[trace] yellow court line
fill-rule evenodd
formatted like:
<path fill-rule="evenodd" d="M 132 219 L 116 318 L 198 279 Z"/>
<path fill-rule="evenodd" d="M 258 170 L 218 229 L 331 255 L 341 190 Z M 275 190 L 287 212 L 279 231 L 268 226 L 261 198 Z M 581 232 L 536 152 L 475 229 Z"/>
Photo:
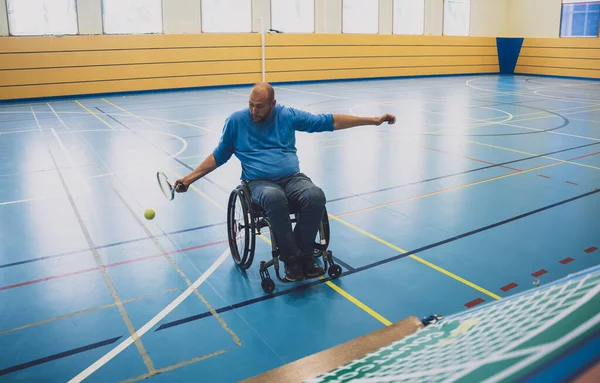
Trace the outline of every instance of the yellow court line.
<path fill-rule="evenodd" d="M 364 311 L 385 325 L 389 327 L 392 323 L 384 317 L 356 298 L 340 287 L 336 285 L 330 281 L 326 281 L 325 284 Z M 272 244 L 271 241 L 262 234 L 258 236 L 264 241 L 270 245 Z M 323 280 L 325 278 L 323 276 L 319 276 L 319 279 Z"/>
<path fill-rule="evenodd" d="M 534 156 L 538 156 L 538 154 L 526 152 L 508 148 L 480 142 L 468 140 L 465 141 L 479 145 L 486 146 L 498 149 L 514 152 L 527 155 Z M 542 156 L 538 157 L 562 162 L 560 163 L 568 163 L 574 165 L 600 170 L 600 167 L 584 164 L 572 161 L 560 159 L 548 156 Z"/>
<path fill-rule="evenodd" d="M 399 200 L 377 205 L 372 207 L 362 208 L 357 210 L 339 214 L 339 216 L 346 216 L 362 212 L 378 209 L 387 206 L 418 199 L 435 195 L 476 185 L 512 176 L 526 173 L 548 167 L 557 165 L 566 161 L 559 160 L 561 161 L 524 170 L 517 171 L 503 175 L 498 176 L 470 183 L 447 188 L 424 194 Z"/>
<path fill-rule="evenodd" d="M 151 118 L 155 120 L 163 121 L 196 128 L 202 130 L 215 134 L 219 134 L 219 133 L 203 127 L 193 124 L 191 124 L 186 122 L 166 119 L 158 118 Z M 134 114 L 123 108 L 105 99 L 101 100 L 124 112 L 147 123 L 152 126 L 156 128 L 157 127 L 142 117 Z"/>
<path fill-rule="evenodd" d="M 392 322 L 391 322 L 357 299 L 341 288 L 330 281 L 324 283 L 331 288 L 363 310 L 385 325 L 388 326 L 392 325 Z M 321 275 L 320 279 L 324 279 Z"/>
<path fill-rule="evenodd" d="M 153 127 L 157 127 L 155 125 L 139 116 L 136 115 L 128 111 L 109 101 L 103 98 L 101 100 L 118 109 L 150 125 Z"/>
<path fill-rule="evenodd" d="M 502 122 L 487 122 L 479 124 L 469 126 L 465 127 L 470 130 L 471 129 L 497 125 L 507 125 L 511 123 L 528 121 L 559 117 L 556 115 L 551 113 L 545 112 L 538 112 L 535 114 L 541 113 L 545 113 L 545 115 L 534 117 L 522 119 L 509 120 Z M 564 115 L 576 114 L 583 113 L 599 111 L 600 107 L 595 109 L 586 110 L 578 111 L 574 111 L 566 113 L 561 113 Z M 432 135 L 449 130 L 447 129 L 443 129 L 435 131 L 429 132 L 424 132 L 424 134 L 428 134 Z M 516 114 L 518 115 L 513 115 L 513 117 L 528 115 L 529 114 Z M 486 121 L 482 119 L 476 119 L 468 118 L 476 121 Z M 551 112 L 561 111 L 560 109 L 553 111 L 548 111 Z M 548 133 L 557 133 L 552 131 L 548 131 Z M 566 108 L 561 110 L 567 110 Z"/>
<path fill-rule="evenodd" d="M 387 326 L 391 325 L 392 323 L 366 305 L 338 286 L 329 281 L 325 283 L 335 291 L 373 317 L 378 320 L 382 323 Z M 221 210 L 226 211 L 224 207 L 194 186 L 190 184 L 190 188 L 200 195 L 205 198 L 214 205 L 220 208 Z M 268 243 L 271 244 L 269 240 L 261 234 L 259 237 Z M 125 112 L 135 116 L 135 115 L 131 113 L 126 110 L 115 105 L 115 106 Z M 179 179 L 182 176 L 174 172 L 174 173 Z"/>
<path fill-rule="evenodd" d="M 501 299 L 501 297 L 451 272 L 444 269 L 413 254 L 409 254 L 408 256 L 417 261 L 438 271 L 447 276 L 452 278 L 497 300 Z M 384 240 L 352 224 L 333 215 L 329 214 L 329 217 L 361 233 L 403 254 L 407 254 L 407 251 Z"/>
<path fill-rule="evenodd" d="M 115 130 L 115 128 L 97 115 L 97 114 L 92 111 L 79 102 L 80 101 L 75 100 L 75 102 L 89 113 L 96 117 L 99 120 L 107 126 L 112 129 Z"/>

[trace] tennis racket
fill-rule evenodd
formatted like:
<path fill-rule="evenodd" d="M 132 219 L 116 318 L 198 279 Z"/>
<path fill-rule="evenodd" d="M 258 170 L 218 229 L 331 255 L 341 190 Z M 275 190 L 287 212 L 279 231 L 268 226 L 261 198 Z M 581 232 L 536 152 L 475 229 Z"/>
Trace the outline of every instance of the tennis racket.
<path fill-rule="evenodd" d="M 169 200 L 173 200 L 175 195 L 175 189 L 164 172 L 163 172 L 158 171 L 156 177 L 157 175 L 157 180 L 160 188 L 165 197 Z M 177 186 L 181 189 L 182 185 L 181 184 Z"/>

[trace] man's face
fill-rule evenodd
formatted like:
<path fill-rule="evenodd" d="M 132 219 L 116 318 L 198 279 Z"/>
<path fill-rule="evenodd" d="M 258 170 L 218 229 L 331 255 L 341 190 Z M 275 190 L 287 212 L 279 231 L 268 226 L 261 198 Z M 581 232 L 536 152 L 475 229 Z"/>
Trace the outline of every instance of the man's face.
<path fill-rule="evenodd" d="M 273 109 L 275 105 L 275 100 L 270 100 L 266 92 L 257 93 L 255 94 L 251 94 L 249 102 L 249 108 L 254 122 L 261 122 L 265 120 L 270 116 Z"/>

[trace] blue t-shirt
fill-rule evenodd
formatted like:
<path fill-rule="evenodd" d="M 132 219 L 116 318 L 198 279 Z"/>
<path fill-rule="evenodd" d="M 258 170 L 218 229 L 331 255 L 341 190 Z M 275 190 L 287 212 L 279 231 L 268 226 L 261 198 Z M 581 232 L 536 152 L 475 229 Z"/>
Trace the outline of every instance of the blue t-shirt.
<path fill-rule="evenodd" d="M 217 165 L 221 166 L 229 160 L 234 153 L 240 161 L 242 166 L 241 180 L 250 180 L 263 179 L 276 180 L 299 172 L 299 161 L 296 153 L 295 140 L 295 131 L 316 132 L 333 131 L 333 114 L 314 114 L 300 110 L 276 104 L 271 115 L 266 121 L 255 123 L 252 119 L 249 109 L 241 110 L 232 114 L 225 122 L 222 136 L 218 145 L 213 152 Z"/>

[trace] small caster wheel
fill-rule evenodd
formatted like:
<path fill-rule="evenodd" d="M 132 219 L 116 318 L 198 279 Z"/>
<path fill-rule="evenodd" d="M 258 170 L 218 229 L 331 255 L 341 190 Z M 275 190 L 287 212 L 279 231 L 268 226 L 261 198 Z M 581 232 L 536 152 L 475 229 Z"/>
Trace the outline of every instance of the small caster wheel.
<path fill-rule="evenodd" d="M 340 265 L 334 264 L 328 269 L 328 275 L 333 279 L 337 279 L 342 273 L 342 269 Z"/>
<path fill-rule="evenodd" d="M 322 253 L 322 251 L 318 249 L 313 249 L 313 256 L 314 258 L 318 258 L 321 257 Z"/>
<path fill-rule="evenodd" d="M 261 281 L 261 286 L 265 293 L 271 293 L 274 291 L 275 287 L 274 281 L 273 280 L 269 278 L 266 278 Z"/>

